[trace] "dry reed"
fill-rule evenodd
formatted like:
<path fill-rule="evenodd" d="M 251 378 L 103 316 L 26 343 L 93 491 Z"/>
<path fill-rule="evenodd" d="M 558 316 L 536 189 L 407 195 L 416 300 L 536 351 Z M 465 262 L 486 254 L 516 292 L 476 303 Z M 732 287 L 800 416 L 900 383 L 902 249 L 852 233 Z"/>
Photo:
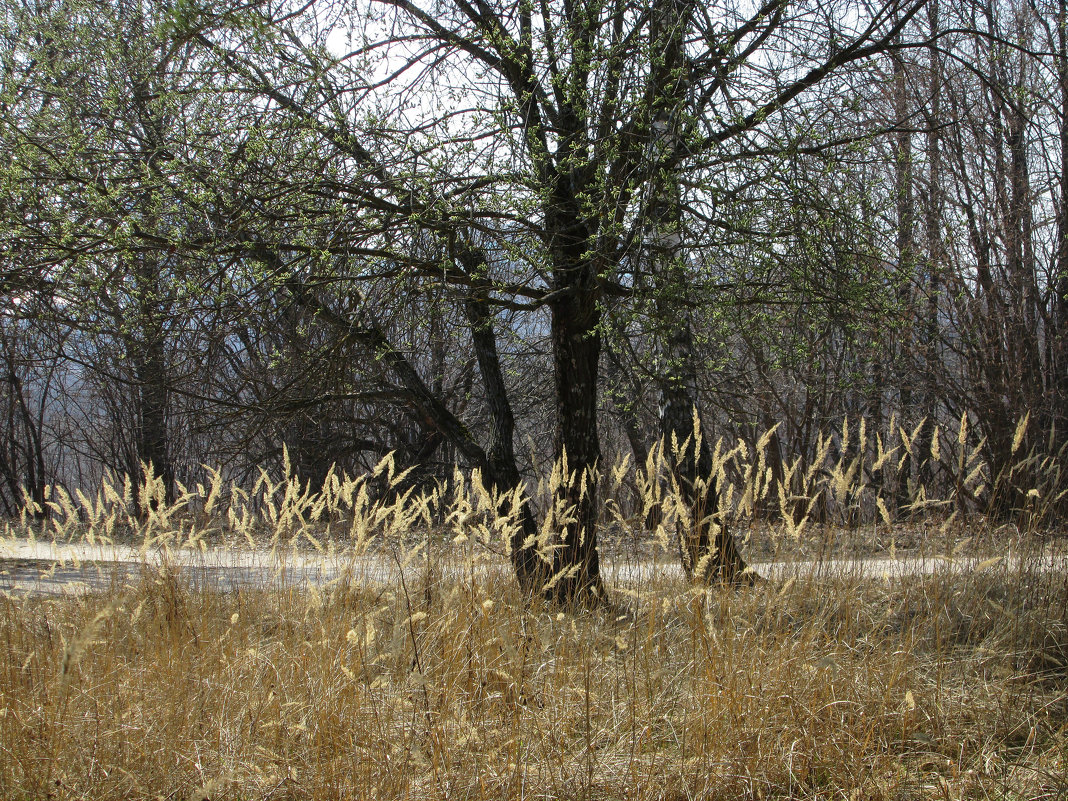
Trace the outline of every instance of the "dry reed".
<path fill-rule="evenodd" d="M 785 568 L 754 589 L 697 588 L 664 572 L 611 585 L 616 609 L 570 615 L 523 600 L 503 565 L 518 495 L 496 497 L 470 476 L 421 494 L 387 458 L 367 477 L 330 476 L 322 493 L 265 474 L 251 491 L 226 486 L 218 472 L 173 503 L 135 514 L 131 482 L 104 485 L 94 497 L 53 489 L 50 518 L 37 521 L 33 506 L 6 536 L 109 541 L 126 537 L 165 558 L 88 595 L 0 598 L 0 798 L 346 799 L 350 798 L 855 799 L 1062 798 L 1068 790 L 1068 577 L 1021 540 L 1012 559 L 992 557 L 970 568 L 876 579 L 848 569 L 823 573 Z M 911 516 L 942 548 L 945 531 L 978 532 L 985 520 L 942 513 L 926 493 L 892 507 L 872 482 L 872 464 L 893 460 L 884 444 L 848 447 L 849 432 L 839 432 L 832 457 L 791 464 L 776 480 L 755 446 L 718 447 L 718 465 L 735 527 L 770 520 L 773 542 L 822 547 L 846 525 L 894 541 L 900 518 Z M 224 591 L 165 554 L 180 546 L 205 550 L 226 543 L 319 550 L 343 567 L 330 583 L 249 584 Z M 634 559 L 672 553 L 673 500 L 662 497 L 663 449 L 639 472 L 624 466 L 603 477 L 607 533 L 645 548 Z M 354 555 L 375 547 L 407 566 L 401 581 L 383 582 L 359 573 Z M 939 458 L 977 474 L 945 482 L 976 495 L 986 474 L 961 435 L 962 456 L 943 443 Z M 634 529 L 659 499 L 661 528 L 647 537 Z M 138 497 L 160 492 L 149 478 Z M 1036 502 L 1027 521 L 1043 520 Z M 814 519 L 820 504 L 832 521 Z"/>

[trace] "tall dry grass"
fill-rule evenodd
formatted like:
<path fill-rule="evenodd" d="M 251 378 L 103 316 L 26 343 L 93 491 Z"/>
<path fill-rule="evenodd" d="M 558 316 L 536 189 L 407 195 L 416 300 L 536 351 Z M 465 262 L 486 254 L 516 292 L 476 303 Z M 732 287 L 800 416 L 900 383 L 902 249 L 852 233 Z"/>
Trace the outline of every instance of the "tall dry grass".
<path fill-rule="evenodd" d="M 1022 565 L 879 581 L 843 574 L 818 579 L 802 575 L 746 590 L 702 590 L 668 579 L 615 588 L 629 597 L 631 613 L 570 616 L 524 604 L 510 581 L 494 573 L 465 573 L 462 565 L 436 564 L 432 575 L 409 576 L 409 586 L 369 586 L 344 580 L 320 588 L 220 591 L 193 585 L 178 571 L 147 571 L 136 583 L 89 596 L 0 600 L 0 796 L 7 798 L 289 798 L 656 798 L 1062 798 L 1068 791 L 1066 681 L 1068 589 L 1064 573 Z"/>
<path fill-rule="evenodd" d="M 106 589 L 74 597 L 0 596 L 0 798 L 142 798 L 327 799 L 340 798 L 694 798 L 959 799 L 1059 798 L 1068 796 L 1068 573 L 1024 538 L 1003 558 L 992 556 L 967 569 L 873 578 L 858 568 L 811 572 L 799 560 L 753 589 L 695 588 L 665 572 L 614 573 L 615 609 L 570 615 L 523 600 L 503 565 L 520 495 L 495 496 L 475 477 L 457 474 L 452 484 L 421 491 L 387 458 L 367 477 L 330 476 L 320 494 L 295 479 L 262 477 L 249 490 L 227 485 L 217 471 L 168 506 L 151 476 L 137 494 L 130 481 L 107 483 L 93 494 L 54 488 L 44 520 L 32 505 L 4 536 L 137 543 L 144 553 L 163 554 L 159 565 L 146 559 L 135 577 L 116 573 Z M 928 529 L 933 548 L 951 547 L 986 524 L 975 501 L 934 496 L 915 484 L 905 505 L 886 471 L 902 453 L 848 425 L 831 438 L 822 457 L 769 468 L 766 437 L 716 449 L 720 483 L 736 531 L 759 530 L 780 554 L 822 549 L 845 529 L 894 544 L 898 532 Z M 666 477 L 675 445 L 657 449 L 640 471 L 623 463 L 600 478 L 606 529 L 640 565 L 649 554 L 674 554 L 673 531 L 688 520 Z M 343 570 L 327 584 L 254 582 L 223 591 L 187 566 L 189 553 L 235 544 L 275 550 L 312 549 L 334 558 Z M 938 462 L 962 467 L 942 483 L 981 500 L 990 477 L 964 432 L 940 443 Z M 1034 534 L 1052 523 L 1059 490 L 1051 484 L 1022 489 L 1029 505 L 1017 523 Z M 407 568 L 390 581 L 360 572 L 358 554 L 377 549 Z M 566 475 L 558 469 L 531 493 L 543 510 Z M 660 510 L 652 533 L 642 530 L 654 507 Z M 552 530 L 531 546 L 551 550 Z M 133 497 L 158 500 L 141 513 Z"/>
<path fill-rule="evenodd" d="M 534 545 L 548 555 L 556 532 L 572 513 L 561 506 L 557 489 L 568 480 L 596 486 L 603 501 L 602 537 L 611 542 L 621 538 L 646 551 L 675 551 L 677 533 L 691 526 L 690 511 L 672 480 L 671 466 L 693 443 L 693 436 L 684 442 L 659 443 L 639 466 L 626 457 L 596 476 L 575 476 L 558 463 L 543 478 L 502 494 L 488 490 L 477 473 L 455 472 L 451 480 L 420 485 L 388 455 L 369 473 L 352 477 L 333 470 L 315 489 L 292 474 L 287 456 L 280 476 L 263 471 L 250 487 L 228 482 L 220 471 L 202 467 L 203 480 L 189 486 L 178 484 L 177 498 L 166 505 L 162 481 L 147 471 L 141 476 L 105 479 L 97 489 L 49 487 L 42 505 L 27 496 L 21 520 L 5 523 L 5 535 L 102 543 L 120 541 L 149 546 L 205 548 L 222 542 L 252 546 L 365 549 L 426 538 L 475 539 L 500 553 L 515 527 L 520 502 L 530 500 L 542 521 L 541 535 Z M 750 441 L 716 442 L 713 462 L 724 522 L 743 538 L 758 533 L 761 552 L 788 546 L 811 554 L 840 544 L 844 532 L 858 533 L 854 545 L 918 545 L 916 530 L 930 538 L 934 548 L 944 550 L 958 536 L 1050 533 L 1059 530 L 1068 508 L 1068 478 L 1064 474 L 1065 454 L 1026 443 L 1044 438 L 1029 430 L 1029 417 L 1020 420 L 1011 445 L 1012 464 L 996 469 L 983 460 L 985 440 L 976 440 L 966 414 L 952 431 L 936 426 L 928 448 L 918 448 L 920 425 L 909 431 L 892 421 L 887 432 L 872 432 L 864 420 L 844 420 L 839 428 L 817 436 L 814 452 L 787 457 L 778 450 L 775 427 Z"/>

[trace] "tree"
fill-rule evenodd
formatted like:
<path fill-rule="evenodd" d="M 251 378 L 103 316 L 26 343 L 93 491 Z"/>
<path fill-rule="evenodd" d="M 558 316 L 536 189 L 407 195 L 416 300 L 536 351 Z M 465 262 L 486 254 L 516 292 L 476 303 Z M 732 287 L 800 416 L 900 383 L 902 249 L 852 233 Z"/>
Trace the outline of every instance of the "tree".
<path fill-rule="evenodd" d="M 278 128 L 301 126 L 308 141 L 282 179 L 290 202 L 303 196 L 301 226 L 257 231 L 256 248 L 287 266 L 295 296 L 311 306 L 322 305 L 311 287 L 370 267 L 409 282 L 437 280 L 453 289 L 489 354 L 495 307 L 547 311 L 554 380 L 555 452 L 571 476 L 561 483 L 558 507 L 568 510 L 553 550 L 550 596 L 565 603 L 601 596 L 596 530 L 599 501 L 594 479 L 600 460 L 598 384 L 605 308 L 661 293 L 690 279 L 682 259 L 671 260 L 679 272 L 634 256 L 648 243 L 650 194 L 664 174 L 689 176 L 693 187 L 680 207 L 678 233 L 700 230 L 693 221 L 715 221 L 717 198 L 734 190 L 739 166 L 783 153 L 819 152 L 832 146 L 823 133 L 776 124 L 818 98 L 819 87 L 830 75 L 892 48 L 904 48 L 903 31 L 924 2 L 888 2 L 861 16 L 835 17 L 773 0 L 746 12 L 735 9 L 676 9 L 677 31 L 664 21 L 665 5 L 598 2 L 555 4 L 391 0 L 355 8 L 353 29 L 364 33 L 350 54 L 338 58 L 325 45 L 323 10 L 291 11 L 272 3 L 259 4 L 226 33 L 197 32 L 197 40 L 257 102 Z M 469 460 L 505 487 L 517 479 L 508 465 L 509 411 L 503 403 L 496 406 L 496 466 L 377 326 L 366 322 L 367 310 L 335 318 L 395 370 L 432 420 Z M 485 389 L 497 401 L 506 401 L 490 359 L 479 361 Z M 439 258 L 413 257 L 411 244 L 419 235 L 437 238 Z M 313 240 L 316 253 L 348 258 L 346 265 L 315 263 L 299 237 Z M 665 141 L 663 114 L 676 114 L 677 127 Z M 442 110 L 432 98 L 444 96 L 453 102 Z M 675 54 L 662 59 L 664 41 Z"/>
<path fill-rule="evenodd" d="M 940 344 L 951 369 L 944 371 L 944 402 L 958 418 L 966 411 L 974 412 L 996 489 L 986 500 L 992 511 L 1003 514 L 1024 505 L 1026 487 L 1012 487 L 1005 479 L 1022 456 L 1021 443 L 1051 456 L 1049 434 L 1053 432 L 1057 415 L 1053 389 L 1058 385 L 1056 305 L 1057 270 L 1056 215 L 1048 204 L 1060 194 L 1056 170 L 1058 147 L 1050 132 L 1059 130 L 1054 111 L 1047 101 L 1056 85 L 1056 64 L 1035 56 L 1041 18 L 1031 7 L 1016 2 L 953 9 L 967 35 L 960 37 L 954 50 L 938 50 L 944 70 L 938 100 L 955 122 L 940 135 L 942 161 L 932 162 L 942 176 L 935 202 L 944 209 L 942 226 L 956 226 L 966 234 L 942 248 L 945 267 L 939 278 L 945 285 L 945 320 Z M 1022 443 L 1017 439 L 1017 425 L 1030 413 L 1037 422 Z"/>
<path fill-rule="evenodd" d="M 0 124 L 10 160 L 3 169 L 6 244 L 36 267 L 28 290 L 36 294 L 39 313 L 48 312 L 55 324 L 81 333 L 67 339 L 67 357 L 123 391 L 113 393 L 115 416 L 130 433 L 129 446 L 109 468 L 138 476 L 144 463 L 163 481 L 165 500 L 174 497 L 177 453 L 172 438 L 172 395 L 182 370 L 196 364 L 177 348 L 187 307 L 212 281 L 210 267 L 186 241 L 203 225 L 187 193 L 191 185 L 181 168 L 211 134 L 213 108 L 190 43 L 175 36 L 166 9 L 135 0 L 99 1 L 9 5 L 5 19 L 14 49 L 5 66 L 4 112 Z"/>
<path fill-rule="evenodd" d="M 792 405 L 803 393 L 782 390 L 781 376 L 805 360 L 806 409 L 848 405 L 837 378 L 856 367 L 860 324 L 845 308 L 870 269 L 869 246 L 849 248 L 858 226 L 839 229 L 839 210 L 865 195 L 833 174 L 833 159 L 875 136 L 840 97 L 863 89 L 858 70 L 881 55 L 928 44 L 911 24 L 924 0 L 896 0 L 845 14 L 828 2 L 709 8 L 681 0 L 498 3 L 494 0 L 403 0 L 306 6 L 271 0 L 230 8 L 207 3 L 69 2 L 9 9 L 5 33 L 17 46 L 5 65 L 3 137 L 14 156 L 2 182 L 6 241 L 38 269 L 10 272 L 9 283 L 34 288 L 56 324 L 74 332 L 64 354 L 93 373 L 132 435 L 120 471 L 147 460 L 169 487 L 210 432 L 219 432 L 215 452 L 248 450 L 270 460 L 286 446 L 309 481 L 323 480 L 329 440 L 342 461 L 395 446 L 422 460 L 446 448 L 502 495 L 523 486 L 513 440 L 544 408 L 508 366 L 541 348 L 551 369 L 552 455 L 564 470 L 551 516 L 540 524 L 526 505 L 510 550 L 523 589 L 567 604 L 602 598 L 597 539 L 604 344 L 610 330 L 637 343 L 664 413 L 630 429 L 634 444 L 654 430 L 681 446 L 674 476 L 696 516 L 685 559 L 692 568 L 711 552 L 721 578 L 740 576 L 744 565 L 717 517 L 706 428 L 726 401 L 707 392 L 710 359 L 746 358 L 730 391 L 752 397 L 745 425 Z M 775 451 L 812 436 L 796 410 Z M 767 331 L 744 325 L 744 303 L 767 314 Z M 799 293 L 820 299 L 819 311 L 800 311 Z M 346 418 L 360 431 L 340 448 Z M 448 340 L 463 354 L 457 359 L 438 346 Z M 790 323 L 793 312 L 807 317 L 800 333 Z M 116 387 L 135 389 L 128 409 Z M 621 377 L 652 398 L 638 376 Z M 442 320 L 465 331 L 441 335 Z"/>
<path fill-rule="evenodd" d="M 687 285 L 686 252 L 683 239 L 683 209 L 679 174 L 667 168 L 653 174 L 648 189 L 647 214 L 649 271 L 654 280 L 656 317 L 663 323 L 658 337 L 661 440 L 671 448 L 672 474 L 692 518 L 685 532 L 680 532 L 680 554 L 688 576 L 708 580 L 717 575 L 728 581 L 741 581 L 746 567 L 720 513 L 712 450 L 699 410 L 696 359 L 691 317 L 685 308 L 693 301 L 682 293 Z M 659 0 L 651 9 L 650 29 L 652 64 L 649 85 L 654 94 L 650 99 L 656 159 L 671 164 L 673 151 L 679 149 L 686 104 L 686 58 L 684 32 L 689 29 L 694 3 Z"/>

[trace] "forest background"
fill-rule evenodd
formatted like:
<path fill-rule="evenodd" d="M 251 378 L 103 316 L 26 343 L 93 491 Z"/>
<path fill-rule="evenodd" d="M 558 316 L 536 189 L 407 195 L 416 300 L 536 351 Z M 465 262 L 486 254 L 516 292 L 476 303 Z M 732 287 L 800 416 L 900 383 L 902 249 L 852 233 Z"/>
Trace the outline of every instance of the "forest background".
<path fill-rule="evenodd" d="M 693 3 L 682 0 L 358 2 L 8 2 L 0 15 L 0 360 L 0 510 L 15 515 L 28 500 L 46 510 L 48 486 L 89 487 L 150 471 L 167 502 L 211 477 L 206 464 L 239 487 L 288 470 L 314 492 L 336 471 L 365 473 L 391 452 L 410 489 L 441 487 L 457 464 L 500 492 L 535 486 L 566 458 L 552 574 L 563 599 L 598 589 L 597 536 L 605 505 L 593 478 L 624 457 L 641 467 L 660 441 L 695 519 L 688 564 L 712 552 L 725 578 L 741 574 L 732 542 L 716 516 L 733 463 L 715 457 L 740 442 L 760 445 L 762 483 L 788 490 L 764 503 L 762 515 L 809 517 L 814 498 L 788 488 L 809 465 L 857 463 L 872 497 L 861 511 L 889 523 L 923 510 L 1018 519 L 1040 495 L 1049 513 L 1061 503 L 1060 461 L 1068 428 L 1068 55 L 1064 1 L 929 0 Z M 523 548 L 549 511 L 525 503 L 510 554 L 521 585 L 530 589 L 547 569 Z M 640 501 L 621 512 L 657 524 Z"/>
<path fill-rule="evenodd" d="M 1063 543 L 1068 409 L 1068 0 L 246 0 L 0 0 L 0 798 L 471 799 L 1059 799 L 1068 797 L 1068 586 Z"/>

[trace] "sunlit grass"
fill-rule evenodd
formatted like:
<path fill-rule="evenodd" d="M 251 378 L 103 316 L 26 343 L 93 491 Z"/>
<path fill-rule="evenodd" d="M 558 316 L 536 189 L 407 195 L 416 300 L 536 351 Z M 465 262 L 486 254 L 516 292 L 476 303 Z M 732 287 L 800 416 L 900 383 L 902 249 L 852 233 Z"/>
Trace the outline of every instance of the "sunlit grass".
<path fill-rule="evenodd" d="M 613 539 L 613 563 L 643 567 L 641 580 L 624 571 L 609 575 L 610 604 L 591 612 L 564 612 L 521 596 L 506 564 L 519 493 L 493 494 L 476 477 L 457 475 L 451 486 L 416 492 L 389 458 L 367 477 L 330 476 L 321 494 L 295 480 L 262 479 L 252 488 L 229 487 L 217 473 L 165 506 L 159 484 L 112 481 L 91 494 L 54 488 L 45 520 L 31 507 L 5 530 L 8 537 L 129 544 L 140 564 L 134 575 L 116 572 L 98 592 L 65 597 L 0 596 L 0 797 L 7 799 L 622 798 L 1030 799 L 1066 797 L 1068 787 L 1068 577 L 1036 548 L 1055 520 L 1059 478 L 1023 469 L 1017 474 L 1048 479 L 1011 521 L 990 521 L 980 507 L 991 479 L 962 428 L 938 445 L 938 485 L 962 496 L 917 486 L 903 505 L 889 468 L 906 451 L 846 425 L 816 461 L 790 463 L 777 478 L 766 462 L 768 439 L 717 447 L 717 470 L 731 525 L 749 551 L 788 561 L 755 588 L 696 587 L 648 564 L 677 558 L 676 536 L 689 517 L 667 480 L 670 448 L 658 449 L 639 471 L 624 462 L 601 477 L 605 539 Z M 196 568 L 192 555 L 226 547 L 256 548 L 279 561 L 308 550 L 338 568 L 334 580 L 313 584 L 286 573 L 223 591 Z M 850 556 L 859 537 L 863 553 L 909 547 L 949 555 L 980 539 L 993 555 L 963 569 L 880 577 L 862 569 L 802 570 L 802 558 Z M 531 495 L 543 512 L 566 471 L 557 470 Z M 375 575 L 365 554 L 405 570 Z M 552 526 L 531 547 L 551 552 Z"/>
<path fill-rule="evenodd" d="M 526 605 L 504 576 L 445 571 L 454 578 L 430 584 L 415 575 L 402 587 L 370 587 L 343 580 L 319 589 L 217 591 L 194 587 L 179 573 L 148 571 L 133 585 L 86 597 L 0 600 L 0 794 L 5 798 L 691 798 L 1054 798 L 1068 790 L 1065 672 L 1068 649 L 1064 574 L 993 566 L 968 575 L 946 573 L 880 582 L 848 575 L 772 581 L 753 590 L 697 589 L 669 579 L 616 589 L 629 600 L 626 608 L 574 616 Z"/>
<path fill-rule="evenodd" d="M 530 501 L 541 518 L 541 535 L 531 544 L 549 560 L 555 534 L 572 516 L 557 490 L 566 482 L 581 482 L 596 489 L 603 502 L 602 539 L 624 532 L 626 541 L 650 554 L 676 552 L 678 534 L 692 526 L 691 511 L 672 479 L 672 464 L 695 443 L 695 437 L 654 447 L 643 465 L 624 458 L 592 478 L 574 474 L 558 463 L 544 478 L 501 493 L 488 487 L 479 474 L 456 471 L 450 481 L 417 487 L 389 454 L 368 474 L 351 476 L 331 470 L 321 487 L 312 487 L 291 472 L 287 457 L 281 475 L 262 473 L 250 487 L 228 482 L 218 470 L 202 468 L 203 479 L 188 487 L 179 483 L 175 500 L 165 504 L 163 482 L 146 470 L 142 477 L 109 477 L 96 488 L 49 487 L 41 504 L 27 498 L 21 520 L 5 523 L 5 535 L 96 544 L 121 542 L 144 548 L 206 548 L 214 546 L 327 549 L 336 546 L 359 552 L 386 544 L 410 545 L 431 535 L 436 541 L 473 541 L 502 555 L 507 549 L 521 502 Z M 844 421 L 839 428 L 818 437 L 815 453 L 789 458 L 773 455 L 775 427 L 751 441 L 715 442 L 712 476 L 717 483 L 723 521 L 742 539 L 756 534 L 761 553 L 782 548 L 815 556 L 837 545 L 843 531 L 859 532 L 879 549 L 935 543 L 938 549 L 952 548 L 954 538 L 976 540 L 1007 524 L 1011 535 L 1042 533 L 1058 528 L 1068 505 L 1068 485 L 1063 474 L 1064 454 L 1024 448 L 1029 418 L 1020 419 L 1011 449 L 1017 461 L 996 471 L 982 459 L 984 441 L 975 442 L 966 415 L 953 432 L 934 426 L 929 445 L 919 448 L 920 424 L 909 431 L 892 421 L 885 433 L 871 432 L 864 421 Z"/>

